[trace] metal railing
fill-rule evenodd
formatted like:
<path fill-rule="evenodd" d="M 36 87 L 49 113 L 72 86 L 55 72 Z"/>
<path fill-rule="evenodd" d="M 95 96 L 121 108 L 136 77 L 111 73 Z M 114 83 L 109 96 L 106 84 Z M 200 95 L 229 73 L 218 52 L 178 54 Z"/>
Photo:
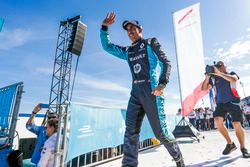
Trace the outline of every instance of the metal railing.
<path fill-rule="evenodd" d="M 88 167 L 92 167 L 100 165 L 117 159 L 121 158 L 123 153 L 123 145 L 119 145 L 119 146 L 111 148 L 107 148 L 96 150 L 92 152 L 81 155 L 75 158 L 67 164 L 67 167 L 83 167 L 81 166 Z M 142 151 L 151 148 L 155 146 L 152 142 L 151 139 L 149 139 L 139 142 L 139 151 Z"/>

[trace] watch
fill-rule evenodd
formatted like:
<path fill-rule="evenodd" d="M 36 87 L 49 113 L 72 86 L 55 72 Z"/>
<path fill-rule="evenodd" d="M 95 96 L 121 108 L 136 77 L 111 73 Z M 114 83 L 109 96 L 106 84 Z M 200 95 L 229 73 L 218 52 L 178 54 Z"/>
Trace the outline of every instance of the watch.
<path fill-rule="evenodd" d="M 163 89 L 167 86 L 164 84 L 159 84 L 158 86 Z"/>

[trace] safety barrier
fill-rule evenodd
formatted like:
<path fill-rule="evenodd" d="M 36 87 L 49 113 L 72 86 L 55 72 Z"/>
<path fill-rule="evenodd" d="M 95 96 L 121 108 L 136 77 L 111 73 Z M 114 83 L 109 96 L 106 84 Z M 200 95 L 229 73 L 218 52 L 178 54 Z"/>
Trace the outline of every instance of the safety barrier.
<path fill-rule="evenodd" d="M 121 158 L 123 153 L 123 145 L 119 145 L 119 146 L 112 148 L 107 148 L 101 149 L 88 153 L 84 154 L 73 159 L 67 166 L 70 167 L 82 167 L 80 166 L 88 167 L 92 167 L 106 163 L 117 159 Z M 149 149 L 159 144 L 160 143 L 155 143 L 155 145 L 152 141 L 152 139 L 146 139 L 146 140 L 139 142 L 139 151 L 143 151 L 144 150 Z"/>
<path fill-rule="evenodd" d="M 7 166 L 6 158 L 6 154 L 10 153 L 12 150 L 13 141 L 15 136 L 16 130 L 16 125 L 17 123 L 20 104 L 23 91 L 23 84 L 22 82 L 1 88 L 0 89 L 0 153 L 1 165 L 3 166 Z"/>
<path fill-rule="evenodd" d="M 103 163 L 114 160 L 121 157 L 123 153 L 123 138 L 125 130 L 125 120 L 126 110 L 110 108 L 98 107 L 81 104 L 73 103 L 71 102 L 69 109 L 69 125 L 68 146 L 67 151 L 66 160 L 67 166 L 71 167 L 88 166 L 96 166 Z M 146 149 L 151 148 L 160 143 L 155 140 L 151 140 L 154 136 L 150 126 L 146 117 L 143 121 L 140 136 L 140 140 L 139 147 L 140 151 Z M 177 117 L 174 115 L 167 115 L 167 123 L 170 131 L 172 131 L 181 118 Z"/>
<path fill-rule="evenodd" d="M 18 114 L 21 100 L 21 96 L 23 92 L 23 84 L 24 83 L 20 82 L 0 89 L 0 136 L 8 136 L 9 140 L 10 140 L 10 144 L 12 144 L 15 133 L 17 120 L 18 118 Z"/>

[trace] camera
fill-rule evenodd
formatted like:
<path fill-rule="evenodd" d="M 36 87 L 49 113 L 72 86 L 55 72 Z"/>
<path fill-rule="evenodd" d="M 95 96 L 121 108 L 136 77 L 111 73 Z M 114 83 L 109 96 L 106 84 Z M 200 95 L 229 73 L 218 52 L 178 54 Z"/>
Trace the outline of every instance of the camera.
<path fill-rule="evenodd" d="M 222 67 L 223 63 L 223 62 L 220 61 L 216 63 L 214 60 L 213 64 L 214 62 L 214 65 L 206 65 L 205 72 L 206 70 L 206 74 L 211 75 L 213 74 L 211 73 L 215 73 L 214 68 L 214 67 L 218 68 Z"/>
<path fill-rule="evenodd" d="M 205 72 L 206 70 L 206 74 L 210 75 L 210 74 L 215 72 L 214 69 L 214 65 L 206 65 Z"/>

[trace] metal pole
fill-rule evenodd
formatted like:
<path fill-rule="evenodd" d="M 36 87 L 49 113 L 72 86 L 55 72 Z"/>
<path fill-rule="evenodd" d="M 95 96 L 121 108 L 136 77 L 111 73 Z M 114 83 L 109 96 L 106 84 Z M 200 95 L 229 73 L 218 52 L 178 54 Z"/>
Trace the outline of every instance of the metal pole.
<path fill-rule="evenodd" d="M 58 48 L 59 42 L 61 37 L 58 35 L 56 47 L 55 60 L 56 60 L 58 52 Z M 54 75 L 53 77 L 55 70 L 56 66 L 56 62 L 54 62 L 53 72 L 51 85 L 51 89 L 52 91 L 54 80 Z M 52 99 L 52 93 L 50 93 L 49 104 L 50 105 L 49 109 L 51 109 Z M 59 33 L 60 35 L 61 29 L 62 31 L 62 26 L 59 26 Z M 45 121 L 46 120 L 43 121 L 44 123 Z M 44 118 L 46 119 L 46 117 Z"/>
<path fill-rule="evenodd" d="M 67 141 L 63 140 L 61 136 L 66 136 L 66 132 L 65 131 L 63 135 L 62 132 L 62 126 L 63 124 L 65 128 L 66 114 L 67 105 L 65 100 L 68 100 L 69 93 L 69 89 L 68 87 L 67 93 L 67 97 L 62 97 L 64 96 L 63 92 L 65 88 L 65 84 L 69 84 L 70 83 L 66 83 L 67 71 L 69 61 L 71 61 L 72 61 L 71 56 L 69 53 L 68 55 L 66 51 L 67 49 L 67 44 L 68 34 L 69 24 L 67 24 L 66 27 L 67 31 L 65 31 L 65 36 L 64 45 L 63 50 L 64 48 L 63 60 L 61 61 L 65 62 L 63 64 L 63 69 L 60 71 L 63 73 L 59 75 L 62 76 L 62 81 L 60 86 L 59 103 L 58 102 L 60 109 L 59 107 L 60 118 L 60 122 L 59 126 L 60 128 L 58 132 L 59 133 L 60 131 L 60 133 L 57 137 L 57 147 L 56 152 L 57 150 L 57 156 L 55 160 L 55 165 L 60 164 L 60 167 L 64 166 L 64 161 L 63 157 L 64 157 L 62 150 L 64 147 L 65 146 L 60 144 L 65 144 L 64 141 L 66 142 Z M 62 99 L 65 98 L 67 99 Z M 69 59 L 70 56 L 70 60 Z M 62 139 L 62 143 L 61 141 Z M 62 101 L 63 100 L 65 101 Z"/>
<path fill-rule="evenodd" d="M 181 111 L 183 116 L 183 108 L 182 99 L 183 101 L 182 96 L 181 84 L 180 79 L 180 73 L 178 61 L 177 51 L 176 44 L 175 33 L 176 35 L 175 29 L 175 27 L 173 31 L 174 31 L 174 40 L 175 46 L 174 44 L 175 48 L 175 51 L 176 55 L 175 53 L 177 65 L 178 77 L 179 86 L 180 96 L 181 106 L 182 110 Z M 174 25 L 173 17 L 172 18 L 172 24 Z M 172 16 L 173 16 L 173 12 L 172 11 Z"/>
<path fill-rule="evenodd" d="M 61 166 L 63 166 L 66 158 L 65 156 L 67 152 L 68 148 L 66 147 L 67 145 L 67 131 L 69 118 L 68 105 L 67 103 L 65 107 L 66 109 L 65 108 L 64 122 L 64 126 L 62 132 L 63 137 L 62 141 L 63 139 L 62 144 L 63 142 L 62 148 L 63 152 L 62 157 L 62 161 L 60 162 L 62 162 Z"/>
<path fill-rule="evenodd" d="M 18 115 L 21 101 L 23 90 L 23 83 L 21 82 L 22 83 L 18 83 L 16 87 L 16 91 L 15 96 L 13 99 L 14 99 L 13 113 L 11 121 L 11 124 L 9 132 L 10 141 L 11 147 L 13 144 L 14 136 L 16 129 L 16 127 L 18 119 Z"/>
<path fill-rule="evenodd" d="M 84 165 L 88 164 L 87 163 L 87 153 L 85 153 L 84 156 Z"/>
<path fill-rule="evenodd" d="M 241 84 L 243 91 L 244 99 L 246 97 L 245 88 L 244 89 L 244 84 L 240 81 L 239 83 Z"/>
<path fill-rule="evenodd" d="M 60 82 L 60 86 L 58 87 L 59 97 L 57 100 L 57 104 L 56 108 L 58 107 L 59 112 L 58 113 L 59 118 L 58 125 L 59 128 L 58 128 L 56 144 L 56 148 L 55 161 L 55 167 L 57 167 L 61 166 L 61 157 L 62 155 L 60 147 L 61 145 L 61 141 L 62 129 L 63 119 L 64 115 L 62 109 L 63 111 L 62 103 L 61 105 L 62 100 L 64 83 L 65 76 L 64 75 L 66 74 L 65 71 L 66 70 L 64 66 L 63 65 L 65 60 L 65 56 L 66 48 L 65 48 L 67 36 L 67 31 L 64 31 L 64 41 L 63 54 L 62 61 L 64 61 L 60 63 L 62 63 L 62 68 L 64 68 L 60 70 L 60 77 L 63 77 L 59 79 L 63 82 Z M 68 23 L 66 26 L 68 30 Z"/>
<path fill-rule="evenodd" d="M 77 167 L 81 166 L 80 165 L 80 156 L 78 156 L 77 159 Z"/>
<path fill-rule="evenodd" d="M 60 107 L 58 115 L 58 129 L 57 134 L 56 145 L 55 160 L 54 158 L 55 164 L 54 162 L 55 167 L 61 167 L 61 157 L 62 155 L 60 147 L 61 143 L 62 127 L 62 118 L 63 116 L 61 107 Z"/>

